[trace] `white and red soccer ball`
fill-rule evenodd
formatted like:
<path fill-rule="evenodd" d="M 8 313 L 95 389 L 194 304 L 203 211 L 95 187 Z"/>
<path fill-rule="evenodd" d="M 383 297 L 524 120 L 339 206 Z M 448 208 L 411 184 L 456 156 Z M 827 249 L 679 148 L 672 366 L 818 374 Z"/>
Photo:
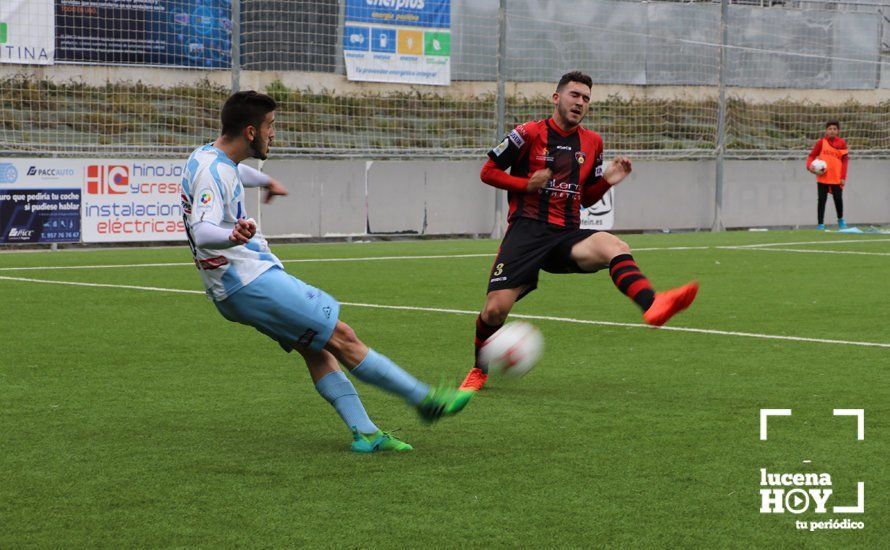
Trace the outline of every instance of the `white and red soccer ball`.
<path fill-rule="evenodd" d="M 541 357 L 544 346 L 543 336 L 535 326 L 523 321 L 515 321 L 506 324 L 489 338 L 485 342 L 480 350 L 479 360 L 480 366 L 487 366 L 489 375 L 501 375 L 511 377 L 521 377 L 531 370 Z"/>

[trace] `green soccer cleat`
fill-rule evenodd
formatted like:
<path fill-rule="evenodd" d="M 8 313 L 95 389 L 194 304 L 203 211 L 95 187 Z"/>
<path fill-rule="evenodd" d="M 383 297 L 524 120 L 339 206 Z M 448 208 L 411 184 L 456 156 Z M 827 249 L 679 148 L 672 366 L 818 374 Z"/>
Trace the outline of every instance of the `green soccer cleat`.
<path fill-rule="evenodd" d="M 447 386 L 438 386 L 432 388 L 422 402 L 416 406 L 418 413 L 424 421 L 431 423 L 436 421 L 442 417 L 456 414 L 462 410 L 467 404 L 475 392 L 470 390 L 462 390 Z"/>
<path fill-rule="evenodd" d="M 396 438 L 390 433 L 379 430 L 375 433 L 371 434 L 362 434 L 353 430 L 353 442 L 351 447 L 351 451 L 361 453 L 371 453 L 381 451 L 390 451 L 403 452 L 412 451 L 413 447 L 409 444 Z"/>

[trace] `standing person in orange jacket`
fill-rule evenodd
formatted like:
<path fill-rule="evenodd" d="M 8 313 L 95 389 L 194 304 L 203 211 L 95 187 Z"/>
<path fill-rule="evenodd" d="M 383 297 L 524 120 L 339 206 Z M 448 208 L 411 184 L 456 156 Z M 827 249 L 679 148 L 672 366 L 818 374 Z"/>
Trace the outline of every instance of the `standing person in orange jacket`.
<path fill-rule="evenodd" d="M 817 213 L 818 229 L 825 229 L 824 220 L 824 214 L 828 193 L 832 194 L 834 201 L 840 230 L 846 228 L 843 211 L 843 190 L 847 179 L 848 157 L 848 149 L 845 140 L 839 137 L 839 121 L 830 121 L 826 123 L 825 136 L 818 140 L 808 156 L 806 165 L 808 170 L 817 176 L 818 194 Z M 817 159 L 824 161 L 826 168 L 820 171 L 814 168 L 811 164 Z"/>

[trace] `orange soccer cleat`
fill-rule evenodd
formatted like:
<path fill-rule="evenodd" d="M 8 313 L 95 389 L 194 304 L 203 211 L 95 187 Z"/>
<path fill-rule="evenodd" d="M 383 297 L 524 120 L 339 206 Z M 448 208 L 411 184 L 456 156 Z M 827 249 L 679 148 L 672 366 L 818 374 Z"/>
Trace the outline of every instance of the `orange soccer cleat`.
<path fill-rule="evenodd" d="M 460 386 L 458 390 L 465 390 L 476 391 L 481 390 L 487 381 L 488 375 L 482 371 L 482 369 L 478 367 L 473 367 L 470 371 Z"/>
<path fill-rule="evenodd" d="M 655 326 L 662 326 L 676 314 L 690 306 L 695 298 L 700 285 L 694 281 L 677 288 L 662 292 L 657 292 L 654 301 L 647 311 L 643 313 L 643 317 L 646 323 Z"/>

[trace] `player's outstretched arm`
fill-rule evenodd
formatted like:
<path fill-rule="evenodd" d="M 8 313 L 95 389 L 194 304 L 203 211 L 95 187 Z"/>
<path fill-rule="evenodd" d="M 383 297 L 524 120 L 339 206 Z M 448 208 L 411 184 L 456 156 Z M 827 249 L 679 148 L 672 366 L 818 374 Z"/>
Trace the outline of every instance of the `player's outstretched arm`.
<path fill-rule="evenodd" d="M 251 219 L 240 219 L 231 230 L 226 229 L 210 222 L 201 222 L 192 227 L 192 234 L 196 247 L 210 249 L 219 249 L 230 248 L 234 246 L 246 244 L 256 233 L 256 223 Z"/>
<path fill-rule="evenodd" d="M 248 165 L 243 163 L 238 163 L 238 170 L 239 176 L 244 187 L 248 188 L 265 187 L 269 183 L 272 178 L 267 174 Z"/>
<path fill-rule="evenodd" d="M 632 164 L 629 158 L 620 156 L 616 156 L 612 160 L 607 168 L 603 172 L 603 177 L 610 186 L 613 186 L 618 184 L 630 174 L 632 170 Z"/>
<path fill-rule="evenodd" d="M 610 164 L 602 173 L 602 177 L 597 177 L 582 185 L 581 192 L 581 207 L 586 208 L 601 200 L 611 187 L 621 182 L 632 170 L 632 166 L 631 162 L 628 158 L 618 156 L 613 159 Z"/>
<path fill-rule="evenodd" d="M 497 188 L 519 193 L 530 192 L 535 191 L 545 186 L 552 175 L 551 170 L 547 168 L 536 171 L 530 178 L 526 178 L 513 176 L 497 166 L 493 161 L 490 160 L 485 163 L 479 176 L 483 182 Z"/>
<path fill-rule="evenodd" d="M 263 202 L 268 204 L 276 196 L 286 196 L 288 193 L 287 189 L 275 178 L 248 165 L 241 163 L 238 166 L 239 175 L 243 185 L 248 188 L 262 187 L 266 189 L 265 196 Z"/>
<path fill-rule="evenodd" d="M 284 196 L 288 195 L 288 191 L 283 185 L 273 178 L 271 179 L 269 184 L 266 188 L 265 196 L 263 202 L 267 204 L 270 203 L 275 196 Z"/>

